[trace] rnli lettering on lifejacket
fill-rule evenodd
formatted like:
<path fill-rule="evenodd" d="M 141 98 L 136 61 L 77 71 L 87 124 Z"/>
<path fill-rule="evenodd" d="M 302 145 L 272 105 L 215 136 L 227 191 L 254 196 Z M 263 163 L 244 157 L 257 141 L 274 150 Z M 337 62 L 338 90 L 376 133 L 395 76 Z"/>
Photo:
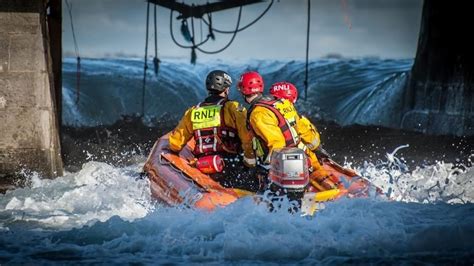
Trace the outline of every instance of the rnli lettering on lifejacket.
<path fill-rule="evenodd" d="M 297 112 L 293 105 L 287 100 L 282 100 L 284 101 L 279 101 L 274 104 L 275 108 L 282 114 L 288 125 L 290 130 L 293 141 L 296 144 L 298 144 L 300 140 L 297 132 L 295 128 L 296 122 Z"/>
<path fill-rule="evenodd" d="M 297 115 L 296 109 L 294 107 L 288 100 L 285 100 L 281 102 L 277 102 L 275 105 L 275 108 L 279 110 L 280 112 L 284 117 L 287 120 L 293 121 Z"/>
<path fill-rule="evenodd" d="M 221 121 L 220 114 L 221 106 L 219 105 L 213 105 L 211 106 L 205 106 L 194 109 L 191 113 L 191 121 L 193 125 L 193 130 L 195 130 L 212 127 L 216 127 L 220 126 Z"/>

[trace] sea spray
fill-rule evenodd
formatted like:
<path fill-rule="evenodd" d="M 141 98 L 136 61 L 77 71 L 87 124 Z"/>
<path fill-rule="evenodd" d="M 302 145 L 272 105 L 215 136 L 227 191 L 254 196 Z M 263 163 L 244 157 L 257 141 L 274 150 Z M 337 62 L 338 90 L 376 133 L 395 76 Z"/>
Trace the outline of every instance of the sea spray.
<path fill-rule="evenodd" d="M 168 263 L 245 263 L 257 264 L 280 263 L 328 264 L 353 262 L 394 264 L 407 260 L 420 260 L 433 263 L 445 261 L 470 262 L 474 253 L 472 242 L 474 235 L 473 175 L 472 168 L 466 167 L 457 168 L 442 162 L 433 165 L 417 166 L 412 170 L 392 151 L 386 160 L 355 167 L 357 171 L 387 191 L 391 187 L 394 200 L 364 199 L 343 199 L 329 203 L 312 217 L 303 217 L 284 208 L 272 212 L 263 204 L 256 204 L 252 197 L 243 198 L 228 206 L 209 212 L 181 206 L 177 208 L 162 206 L 151 199 L 148 180 L 138 176 L 143 164 L 120 167 L 93 161 L 83 165 L 81 170 L 53 180 L 42 179 L 36 174 L 31 174 L 30 186 L 9 191 L 0 197 L 0 263 L 23 264 L 27 263 L 46 264 L 57 262 L 88 263 L 143 263 L 147 264 Z"/>

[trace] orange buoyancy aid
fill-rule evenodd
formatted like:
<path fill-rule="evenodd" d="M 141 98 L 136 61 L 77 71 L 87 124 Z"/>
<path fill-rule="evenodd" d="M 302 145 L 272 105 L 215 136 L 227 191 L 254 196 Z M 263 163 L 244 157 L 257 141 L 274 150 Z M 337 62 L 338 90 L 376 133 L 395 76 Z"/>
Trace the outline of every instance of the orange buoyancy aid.
<path fill-rule="evenodd" d="M 219 153 L 223 152 L 228 153 L 238 153 L 241 146 L 236 129 L 225 126 L 224 109 L 225 103 L 229 100 L 225 99 L 219 99 L 218 101 L 204 102 L 199 103 L 192 111 L 191 116 L 191 121 L 193 129 L 193 134 L 196 144 L 193 152 L 195 156 L 200 156 Z"/>
<path fill-rule="evenodd" d="M 257 136 L 249 120 L 252 112 L 256 106 L 261 106 L 266 108 L 273 112 L 276 117 L 278 121 L 278 125 L 284 137 L 286 147 L 295 147 L 299 145 L 300 139 L 295 127 L 296 125 L 296 117 L 292 116 L 287 116 L 286 113 L 293 113 L 293 112 L 297 115 L 296 111 L 294 107 L 288 100 L 280 99 L 274 99 L 266 97 L 262 97 L 250 106 L 247 116 L 247 124 L 249 128 L 262 143 L 261 137 Z M 264 147 L 266 155 L 268 152 L 265 146 Z"/>

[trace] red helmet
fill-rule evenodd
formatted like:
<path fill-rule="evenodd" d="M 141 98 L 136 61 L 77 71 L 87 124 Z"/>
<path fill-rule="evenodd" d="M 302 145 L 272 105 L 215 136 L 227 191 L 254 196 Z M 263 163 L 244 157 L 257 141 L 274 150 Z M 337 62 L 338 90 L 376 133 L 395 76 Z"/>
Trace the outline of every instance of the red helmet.
<path fill-rule="evenodd" d="M 277 82 L 272 85 L 270 89 L 270 94 L 277 98 L 283 98 L 288 100 L 293 103 L 297 102 L 298 95 L 298 91 L 296 87 L 291 83 L 287 82 Z"/>
<path fill-rule="evenodd" d="M 244 95 L 251 95 L 257 93 L 263 93 L 264 83 L 263 84 L 263 79 L 258 72 L 247 72 L 243 74 L 242 74 L 240 78 L 240 80 L 238 84 L 238 90 Z"/>

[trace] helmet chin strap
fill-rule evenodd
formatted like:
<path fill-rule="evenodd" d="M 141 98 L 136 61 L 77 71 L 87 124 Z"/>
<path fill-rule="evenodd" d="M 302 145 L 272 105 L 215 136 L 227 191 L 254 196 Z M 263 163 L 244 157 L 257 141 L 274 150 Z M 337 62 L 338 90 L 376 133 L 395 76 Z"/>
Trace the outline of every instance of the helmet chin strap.
<path fill-rule="evenodd" d="M 247 100 L 247 96 L 241 93 L 241 95 L 243 99 L 246 103 L 251 103 Z"/>
<path fill-rule="evenodd" d="M 249 100 L 249 97 L 248 97 L 244 95 L 244 99 L 246 103 L 250 104 L 252 100 Z"/>
<path fill-rule="evenodd" d="M 260 97 L 258 96 L 262 94 L 255 93 L 257 94 L 247 95 L 242 94 L 244 98 L 245 102 L 248 102 L 246 103 L 250 104 L 257 98 L 258 98 Z"/>
<path fill-rule="evenodd" d="M 227 88 L 222 92 L 221 96 L 225 96 L 223 97 L 228 98 L 229 94 L 229 90 L 230 92 L 229 88 Z"/>

